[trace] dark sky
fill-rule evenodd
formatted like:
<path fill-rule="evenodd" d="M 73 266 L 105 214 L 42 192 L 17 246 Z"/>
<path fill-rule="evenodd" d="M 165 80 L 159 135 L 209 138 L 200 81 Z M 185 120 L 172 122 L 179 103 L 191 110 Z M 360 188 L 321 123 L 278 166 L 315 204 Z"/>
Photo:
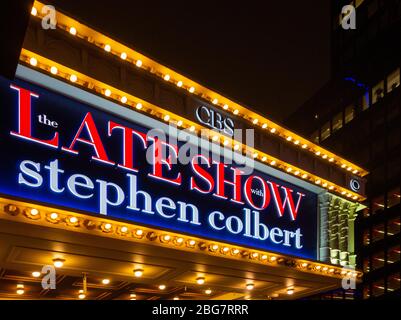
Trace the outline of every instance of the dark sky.
<path fill-rule="evenodd" d="M 329 15 L 329 0 L 289 1 L 227 1 L 223 0 L 207 1 L 157 1 L 149 0 L 145 1 L 59 0 L 50 0 L 57 8 L 70 14 L 83 22 L 199 82 L 204 85 L 264 114 L 268 118 L 281 121 L 323 85 L 328 79 L 330 70 L 329 45 L 330 20 Z"/>

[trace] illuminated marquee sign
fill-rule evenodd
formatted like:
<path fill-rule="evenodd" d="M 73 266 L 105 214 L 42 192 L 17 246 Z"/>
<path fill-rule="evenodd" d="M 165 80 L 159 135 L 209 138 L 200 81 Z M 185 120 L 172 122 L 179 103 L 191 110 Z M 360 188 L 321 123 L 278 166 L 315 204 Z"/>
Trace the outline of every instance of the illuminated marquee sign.
<path fill-rule="evenodd" d="M 313 259 L 317 259 L 317 197 L 314 193 L 259 171 L 255 171 L 251 174 L 241 174 L 241 170 L 233 166 L 214 161 L 201 154 L 193 156 L 188 165 L 171 163 L 171 154 L 176 154 L 181 145 L 175 145 L 150 137 L 148 133 L 149 129 L 120 117 L 37 86 L 21 81 L 10 82 L 1 79 L 0 93 L 1 103 L 0 145 L 2 152 L 0 171 L 0 194 L 83 212 L 94 215 L 99 214 L 115 219 L 185 233 L 240 245 Z M 146 152 L 152 149 L 153 161 L 147 161 Z M 162 146 L 169 151 L 169 157 L 160 151 Z"/>

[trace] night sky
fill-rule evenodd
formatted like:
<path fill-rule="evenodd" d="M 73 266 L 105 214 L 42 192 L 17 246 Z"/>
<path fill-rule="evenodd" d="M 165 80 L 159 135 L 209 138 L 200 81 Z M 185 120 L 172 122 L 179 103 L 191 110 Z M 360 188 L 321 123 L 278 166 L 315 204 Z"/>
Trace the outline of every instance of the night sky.
<path fill-rule="evenodd" d="M 227 1 L 223 0 L 207 1 L 142 1 L 58 0 L 53 0 L 48 2 L 86 24 L 189 77 L 274 120 L 281 121 L 312 95 L 328 80 L 330 73 L 330 27 L 329 0 L 299 1 Z"/>

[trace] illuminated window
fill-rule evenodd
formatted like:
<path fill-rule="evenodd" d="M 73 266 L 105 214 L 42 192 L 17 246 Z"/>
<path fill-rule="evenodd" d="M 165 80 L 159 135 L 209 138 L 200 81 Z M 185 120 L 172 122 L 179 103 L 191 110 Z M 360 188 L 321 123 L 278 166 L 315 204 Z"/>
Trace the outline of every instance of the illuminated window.
<path fill-rule="evenodd" d="M 353 120 L 354 116 L 354 107 L 355 106 L 352 105 L 348 106 L 345 110 L 345 123 L 348 123 Z"/>
<path fill-rule="evenodd" d="M 372 204 L 372 213 L 375 214 L 379 213 L 383 211 L 385 206 L 384 205 L 384 197 L 382 196 L 380 197 L 376 197 L 378 198 L 373 199 Z"/>
<path fill-rule="evenodd" d="M 388 292 L 392 292 L 400 289 L 400 274 L 398 273 L 394 273 L 396 274 L 392 274 L 387 277 L 387 290 Z"/>
<path fill-rule="evenodd" d="M 387 258 L 387 263 L 392 264 L 400 261 L 400 245 L 399 245 L 392 247 L 388 249 Z"/>
<path fill-rule="evenodd" d="M 384 267 L 385 261 L 385 256 L 384 252 L 377 252 L 379 253 L 375 253 L 372 257 L 372 270 L 375 270 Z"/>
<path fill-rule="evenodd" d="M 387 91 L 388 93 L 392 91 L 399 86 L 400 82 L 400 69 L 398 68 L 387 77 Z"/>
<path fill-rule="evenodd" d="M 321 130 L 321 140 L 324 140 L 330 136 L 330 122 L 325 123 Z"/>
<path fill-rule="evenodd" d="M 383 223 L 373 226 L 372 231 L 372 243 L 383 239 L 385 234 L 385 227 Z"/>
<path fill-rule="evenodd" d="M 363 240 L 363 244 L 365 245 L 369 245 L 370 243 L 370 233 L 369 229 L 365 230 L 364 229 Z"/>
<path fill-rule="evenodd" d="M 387 234 L 388 236 L 392 236 L 400 233 L 400 217 L 399 217 L 392 219 L 387 222 Z"/>
<path fill-rule="evenodd" d="M 384 97 L 384 81 L 382 81 L 377 84 L 377 85 L 373 87 L 372 94 L 372 104 L 374 104 L 379 100 Z"/>
<path fill-rule="evenodd" d="M 377 297 L 383 295 L 385 290 L 384 283 L 384 279 L 382 279 L 380 280 L 375 282 L 372 286 L 372 296 Z"/>
<path fill-rule="evenodd" d="M 364 286 L 363 291 L 363 299 L 367 299 L 370 298 L 370 290 L 369 285 L 365 285 L 367 286 Z"/>
<path fill-rule="evenodd" d="M 334 132 L 342 128 L 343 124 L 343 114 L 341 113 L 337 114 L 333 119 L 333 132 Z"/>
<path fill-rule="evenodd" d="M 398 187 L 394 189 L 387 193 L 387 208 L 390 208 L 400 203 L 400 198 L 401 200 L 400 193 L 400 188 Z"/>
<path fill-rule="evenodd" d="M 316 131 L 312 134 L 311 139 L 314 143 L 318 144 L 319 142 L 319 132 L 318 130 Z"/>
<path fill-rule="evenodd" d="M 369 258 L 365 258 L 363 262 L 363 272 L 368 273 L 366 272 L 370 272 L 370 263 Z"/>
<path fill-rule="evenodd" d="M 361 98 L 361 107 L 363 111 L 364 111 L 370 107 L 370 100 L 369 91 L 366 91 L 364 95 Z"/>

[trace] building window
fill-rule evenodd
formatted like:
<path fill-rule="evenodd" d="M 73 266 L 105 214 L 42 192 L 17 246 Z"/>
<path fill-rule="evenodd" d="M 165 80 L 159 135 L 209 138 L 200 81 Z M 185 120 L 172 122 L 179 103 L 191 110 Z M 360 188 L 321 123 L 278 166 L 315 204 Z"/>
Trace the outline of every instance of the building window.
<path fill-rule="evenodd" d="M 385 228 L 384 223 L 383 223 L 373 226 L 372 233 L 372 243 L 383 239 L 385 234 Z"/>
<path fill-rule="evenodd" d="M 370 272 L 370 263 L 369 258 L 365 258 L 363 262 L 363 272 L 365 273 Z"/>
<path fill-rule="evenodd" d="M 317 144 L 319 143 L 319 130 L 318 130 L 314 132 L 311 137 L 312 142 L 313 142 Z"/>
<path fill-rule="evenodd" d="M 370 106 L 370 100 L 369 91 L 366 91 L 364 95 L 361 98 L 361 105 L 362 111 L 363 111 L 367 110 Z"/>
<path fill-rule="evenodd" d="M 381 280 L 374 282 L 372 286 L 372 296 L 377 297 L 383 295 L 385 290 L 384 281 L 384 279 L 381 279 Z"/>
<path fill-rule="evenodd" d="M 392 91 L 398 87 L 400 83 L 400 69 L 398 68 L 387 77 L 387 93 L 391 92 Z"/>
<path fill-rule="evenodd" d="M 321 139 L 322 141 L 329 137 L 330 135 L 330 122 L 325 123 L 321 130 Z"/>
<path fill-rule="evenodd" d="M 384 209 L 385 205 L 384 204 L 384 198 L 385 197 L 381 196 L 373 199 L 372 204 L 372 213 L 374 214 L 381 213 Z"/>
<path fill-rule="evenodd" d="M 400 203 L 401 196 L 400 195 L 400 187 L 398 187 L 394 189 L 387 193 L 387 208 L 390 208 Z"/>
<path fill-rule="evenodd" d="M 372 104 L 374 104 L 382 98 L 384 97 L 384 81 L 382 81 L 377 84 L 377 85 L 373 87 L 372 94 Z"/>
<path fill-rule="evenodd" d="M 384 267 L 385 261 L 385 257 L 384 252 L 380 252 L 375 254 L 372 256 L 372 270 L 375 270 Z"/>
<path fill-rule="evenodd" d="M 394 273 L 396 274 L 392 274 L 387 277 L 387 290 L 388 292 L 392 292 L 400 289 L 400 274 L 398 273 Z"/>
<path fill-rule="evenodd" d="M 371 230 L 367 229 L 365 231 L 364 229 L 363 238 L 363 244 L 365 245 L 369 245 L 370 243 L 370 231 Z"/>
<path fill-rule="evenodd" d="M 343 114 L 341 113 L 337 114 L 333 119 L 333 132 L 334 132 L 342 128 L 343 124 Z"/>
<path fill-rule="evenodd" d="M 351 105 L 347 107 L 346 106 L 345 113 L 345 124 L 346 124 L 353 120 L 354 116 L 354 107 L 355 106 Z"/>
<path fill-rule="evenodd" d="M 392 219 L 387 222 L 387 234 L 388 236 L 392 236 L 400 233 L 400 217 L 399 217 Z"/>
<path fill-rule="evenodd" d="M 395 246 L 388 249 L 387 259 L 387 263 L 392 264 L 400 261 L 400 245 Z"/>

